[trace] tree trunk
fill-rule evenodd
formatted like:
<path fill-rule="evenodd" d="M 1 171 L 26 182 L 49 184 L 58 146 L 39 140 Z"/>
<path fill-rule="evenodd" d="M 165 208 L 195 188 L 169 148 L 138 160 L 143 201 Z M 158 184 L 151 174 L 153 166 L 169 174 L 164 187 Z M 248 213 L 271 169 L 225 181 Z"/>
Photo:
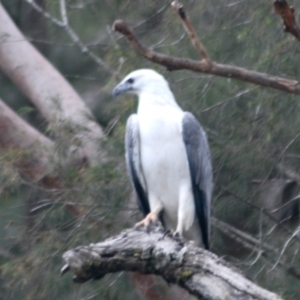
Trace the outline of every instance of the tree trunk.
<path fill-rule="evenodd" d="M 56 126 L 55 129 L 58 135 L 67 131 L 72 131 L 73 140 L 72 145 L 77 145 L 79 151 L 92 165 L 101 162 L 100 140 L 104 137 L 102 130 L 95 120 L 92 114 L 85 104 L 73 88 L 64 78 L 25 38 L 12 21 L 0 3 L 0 37 L 1 41 L 0 46 L 0 67 L 34 104 L 47 120 Z"/>

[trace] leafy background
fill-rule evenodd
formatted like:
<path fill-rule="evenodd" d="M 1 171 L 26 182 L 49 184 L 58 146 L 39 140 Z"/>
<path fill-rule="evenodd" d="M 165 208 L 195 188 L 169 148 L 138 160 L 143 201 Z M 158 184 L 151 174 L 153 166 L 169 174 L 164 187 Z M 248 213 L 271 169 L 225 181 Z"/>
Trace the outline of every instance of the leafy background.
<path fill-rule="evenodd" d="M 199 55 L 193 47 L 178 18 L 167 1 L 149 0 L 68 0 L 67 8 L 70 25 L 84 44 L 122 77 L 132 70 L 140 68 L 152 68 L 163 74 L 169 82 L 179 104 L 185 110 L 193 112 L 207 132 L 211 148 L 215 180 L 213 214 L 218 219 L 256 238 L 260 242 L 251 249 L 215 228 L 213 232 L 212 251 L 222 256 L 244 272 L 250 279 L 288 299 L 300 299 L 299 276 L 289 270 L 299 267 L 299 234 L 294 234 L 282 255 L 283 246 L 298 228 L 298 201 L 294 201 L 287 207 L 293 211 L 286 221 L 286 209 L 277 214 L 272 212 L 278 203 L 271 196 L 271 210 L 261 195 L 268 190 L 266 183 L 287 179 L 279 167 L 281 163 L 297 171 L 300 165 L 299 120 L 300 102 L 298 96 L 229 79 L 184 71 L 170 72 L 141 58 L 130 48 L 125 39 L 110 29 L 115 19 L 125 19 L 143 44 L 164 54 L 199 59 Z M 32 9 L 24 0 L 3 0 L 3 4 L 15 22 L 26 36 L 69 81 L 88 105 L 108 136 L 103 146 L 109 154 L 106 163 L 82 170 L 57 164 L 56 168 L 65 182 L 64 190 L 55 192 L 40 188 L 33 183 L 28 182 L 17 173 L 13 164 L 21 153 L 0 151 L 0 299 L 138 299 L 137 295 L 128 274 L 112 274 L 99 281 L 77 285 L 72 282 L 70 275 L 59 277 L 63 252 L 76 246 L 99 241 L 131 225 L 141 217 L 135 205 L 125 167 L 123 143 L 126 118 L 136 110 L 136 98 L 128 96 L 113 100 L 111 93 L 118 80 L 77 47 L 64 30 Z M 281 19 L 272 12 L 272 1 L 219 0 L 199 1 L 186 0 L 182 2 L 211 57 L 220 63 L 231 64 L 274 75 L 294 79 L 299 78 L 299 43 L 290 35 L 283 32 Z M 55 137 L 57 152 L 62 151 L 72 138 L 71 132 L 57 132 L 54 124 L 47 123 L 39 112 L 7 77 L 1 73 L 0 97 L 31 124 L 50 137 Z M 38 0 L 44 10 L 60 19 L 59 0 Z M 81 218 L 75 218 L 65 208 L 65 203 L 77 203 L 85 212 Z M 275 251 L 267 253 L 262 250 L 261 243 L 265 243 Z M 291 194 L 298 194 L 297 185 L 293 183 Z"/>

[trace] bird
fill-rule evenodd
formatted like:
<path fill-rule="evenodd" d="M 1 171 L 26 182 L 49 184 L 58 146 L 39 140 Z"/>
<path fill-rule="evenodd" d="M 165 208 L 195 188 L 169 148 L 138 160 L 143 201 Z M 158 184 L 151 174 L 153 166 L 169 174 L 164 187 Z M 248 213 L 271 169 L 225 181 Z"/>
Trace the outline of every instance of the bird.
<path fill-rule="evenodd" d="M 144 226 L 148 228 L 150 224 L 160 220 L 167 230 L 173 232 L 173 237 L 184 238 L 194 242 L 198 246 L 203 246 L 208 250 L 210 246 L 210 235 L 211 203 L 213 182 L 211 156 L 207 137 L 205 131 L 192 113 L 183 111 L 177 103 L 167 81 L 157 72 L 151 69 L 139 69 L 128 74 L 113 90 L 113 97 L 126 93 L 137 95 L 138 99 L 137 113 L 131 114 L 126 123 L 125 146 L 125 153 L 127 169 L 133 187 L 136 193 L 139 207 L 144 216 L 143 220 L 135 225 L 138 227 Z"/>

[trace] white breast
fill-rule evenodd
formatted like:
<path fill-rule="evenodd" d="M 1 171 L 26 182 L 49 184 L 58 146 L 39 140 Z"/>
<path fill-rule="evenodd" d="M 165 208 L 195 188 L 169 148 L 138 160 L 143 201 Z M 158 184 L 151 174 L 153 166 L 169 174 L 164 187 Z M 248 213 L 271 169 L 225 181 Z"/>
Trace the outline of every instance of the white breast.
<path fill-rule="evenodd" d="M 164 221 L 167 227 L 171 229 L 176 229 L 178 218 L 179 201 L 180 191 L 185 190 L 191 191 L 191 186 L 189 169 L 186 152 L 181 133 L 181 124 L 183 113 L 181 109 L 177 106 L 160 104 L 159 103 L 140 103 L 138 113 L 141 143 L 141 157 L 142 167 L 147 187 L 151 211 L 158 201 L 162 203 L 164 211 Z M 187 216 L 186 227 L 189 228 L 192 224 L 194 220 L 194 201 L 192 195 L 188 200 L 186 204 L 192 206 L 189 210 L 192 214 Z"/>

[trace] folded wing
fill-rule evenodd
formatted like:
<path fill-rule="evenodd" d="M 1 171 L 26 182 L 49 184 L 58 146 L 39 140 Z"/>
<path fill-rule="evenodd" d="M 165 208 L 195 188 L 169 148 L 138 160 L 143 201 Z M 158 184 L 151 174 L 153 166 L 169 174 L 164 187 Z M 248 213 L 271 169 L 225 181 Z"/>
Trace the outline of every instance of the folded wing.
<path fill-rule="evenodd" d="M 210 229 L 210 213 L 211 207 L 212 185 L 212 167 L 209 147 L 206 135 L 200 124 L 191 113 L 185 112 L 182 121 L 182 134 L 188 160 L 192 184 L 196 213 L 201 231 L 203 243 L 206 249 L 209 249 Z"/>
<path fill-rule="evenodd" d="M 126 159 L 127 169 L 133 186 L 137 195 L 139 208 L 145 216 L 150 213 L 150 209 L 146 186 L 143 172 L 141 163 L 140 148 L 140 138 L 139 131 L 138 118 L 136 114 L 132 114 L 129 118 L 127 122 L 126 129 L 125 141 Z"/>

